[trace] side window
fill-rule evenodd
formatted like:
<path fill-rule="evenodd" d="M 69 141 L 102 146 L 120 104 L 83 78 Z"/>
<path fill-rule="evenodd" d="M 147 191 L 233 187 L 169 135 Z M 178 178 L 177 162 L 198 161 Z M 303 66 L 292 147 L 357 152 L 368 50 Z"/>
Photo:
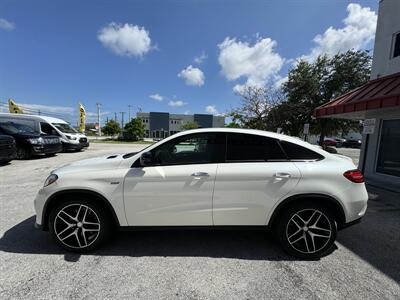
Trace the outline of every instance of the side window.
<path fill-rule="evenodd" d="M 324 158 L 323 156 L 313 151 L 301 146 L 297 145 L 296 144 L 284 141 L 279 142 L 286 153 L 290 160 L 320 160 Z"/>
<path fill-rule="evenodd" d="M 280 147 L 277 140 L 271 138 L 255 135 L 247 134 L 229 133 L 227 136 L 227 156 L 226 158 L 227 162 L 251 162 L 274 161 L 278 161 L 287 160 L 287 158 Z"/>
<path fill-rule="evenodd" d="M 167 142 L 152 150 L 151 151 L 155 165 L 166 165 L 189 164 L 216 163 L 223 157 L 225 145 L 224 134 L 214 132 L 210 133 L 203 133 L 187 135 L 179 137 Z"/>
<path fill-rule="evenodd" d="M 29 132 L 35 132 L 35 121 L 31 120 L 24 119 L 20 118 L 7 118 L 3 119 L 2 117 L 2 121 L 27 126 L 30 128 Z"/>
<path fill-rule="evenodd" d="M 57 135 L 57 134 L 53 127 L 47 123 L 43 122 L 40 123 L 41 129 L 41 131 L 44 133 L 51 135 Z"/>

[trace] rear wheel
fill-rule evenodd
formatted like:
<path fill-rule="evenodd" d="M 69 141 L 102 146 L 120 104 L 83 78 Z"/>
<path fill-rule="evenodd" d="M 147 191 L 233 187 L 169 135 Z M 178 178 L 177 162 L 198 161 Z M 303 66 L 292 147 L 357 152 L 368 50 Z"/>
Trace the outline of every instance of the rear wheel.
<path fill-rule="evenodd" d="M 69 251 L 76 252 L 88 252 L 96 249 L 109 238 L 112 228 L 111 221 L 107 212 L 102 206 L 98 207 L 91 202 L 83 200 L 75 200 L 64 202 L 58 205 L 51 211 L 49 219 L 49 230 L 53 237 L 60 246 Z"/>
<path fill-rule="evenodd" d="M 277 223 L 276 231 L 278 240 L 285 251 L 290 254 L 297 257 L 309 259 L 315 259 L 330 253 L 336 238 L 337 230 L 335 220 L 331 212 L 322 205 L 310 203 L 303 203 L 291 206 L 284 211 Z"/>

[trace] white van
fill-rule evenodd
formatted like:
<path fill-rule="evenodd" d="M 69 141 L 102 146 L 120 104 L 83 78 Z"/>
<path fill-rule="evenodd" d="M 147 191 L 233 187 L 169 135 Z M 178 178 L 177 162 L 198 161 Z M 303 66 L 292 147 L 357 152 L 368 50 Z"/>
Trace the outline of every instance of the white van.
<path fill-rule="evenodd" d="M 33 128 L 36 132 L 41 133 L 49 134 L 58 136 L 62 142 L 64 151 L 73 150 L 80 150 L 89 146 L 89 143 L 87 137 L 76 130 L 68 123 L 61 119 L 46 116 L 38 115 L 17 114 L 5 113 L 0 113 L 0 119 L 16 123 L 24 123 L 29 122 L 29 126 Z"/>

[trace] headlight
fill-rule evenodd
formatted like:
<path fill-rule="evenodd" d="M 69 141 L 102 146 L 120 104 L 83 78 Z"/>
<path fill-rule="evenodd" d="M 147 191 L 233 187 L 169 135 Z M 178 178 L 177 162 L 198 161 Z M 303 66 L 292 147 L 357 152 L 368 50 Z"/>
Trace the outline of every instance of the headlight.
<path fill-rule="evenodd" d="M 29 138 L 28 141 L 32 144 L 36 145 L 39 144 L 43 144 L 44 141 L 42 137 L 38 137 L 40 138 Z"/>
<path fill-rule="evenodd" d="M 68 135 L 64 135 L 69 139 L 72 140 L 76 140 L 77 138 L 73 136 Z"/>
<path fill-rule="evenodd" d="M 44 187 L 48 186 L 57 181 L 58 177 L 56 174 L 52 174 L 48 176 L 46 180 L 45 179 Z"/>

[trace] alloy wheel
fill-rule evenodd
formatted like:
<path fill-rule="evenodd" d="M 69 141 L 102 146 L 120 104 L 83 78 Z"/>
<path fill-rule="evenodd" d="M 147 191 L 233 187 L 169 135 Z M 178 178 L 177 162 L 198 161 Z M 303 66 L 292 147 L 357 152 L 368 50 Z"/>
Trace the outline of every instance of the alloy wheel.
<path fill-rule="evenodd" d="M 91 245 L 98 238 L 100 231 L 100 223 L 99 218 L 95 211 L 86 205 L 80 204 L 71 204 L 61 209 L 57 214 L 54 221 L 54 232 L 59 241 L 69 247 L 79 249 L 85 248 Z"/>
<path fill-rule="evenodd" d="M 286 228 L 286 237 L 289 243 L 295 250 L 306 254 L 310 254 L 318 252 L 326 246 L 330 240 L 332 235 L 332 225 L 327 216 L 319 210 L 315 209 L 304 209 L 294 214 L 289 221 Z"/>

